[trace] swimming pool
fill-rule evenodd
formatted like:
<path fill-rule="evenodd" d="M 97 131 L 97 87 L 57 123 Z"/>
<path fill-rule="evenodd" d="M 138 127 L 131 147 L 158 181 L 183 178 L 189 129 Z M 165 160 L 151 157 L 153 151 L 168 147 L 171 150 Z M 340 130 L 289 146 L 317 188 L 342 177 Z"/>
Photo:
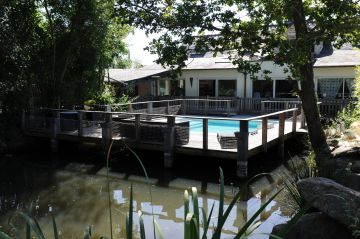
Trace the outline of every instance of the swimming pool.
<path fill-rule="evenodd" d="M 208 132 L 211 133 L 232 133 L 238 131 L 239 131 L 239 121 L 221 120 L 209 119 L 208 122 Z M 186 119 L 190 121 L 190 131 L 193 132 L 203 132 L 203 124 L 202 119 Z M 256 130 L 261 128 L 262 121 L 250 121 L 249 124 L 249 132 L 252 132 Z"/>

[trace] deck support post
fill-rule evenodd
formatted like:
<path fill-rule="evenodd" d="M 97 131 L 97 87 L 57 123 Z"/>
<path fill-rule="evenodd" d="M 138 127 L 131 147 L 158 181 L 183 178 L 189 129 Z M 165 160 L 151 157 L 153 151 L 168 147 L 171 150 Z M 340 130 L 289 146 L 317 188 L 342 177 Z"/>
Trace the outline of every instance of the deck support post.
<path fill-rule="evenodd" d="M 55 116 L 53 119 L 53 122 L 51 136 L 50 142 L 51 152 L 55 153 L 58 152 L 59 148 L 58 147 L 58 134 L 60 130 L 60 111 L 56 111 Z"/>
<path fill-rule="evenodd" d="M 105 113 L 105 122 L 101 124 L 102 130 L 102 146 L 104 154 L 106 155 L 109 149 L 112 138 L 112 114 L 110 113 Z"/>
<path fill-rule="evenodd" d="M 240 132 L 236 132 L 235 135 L 237 138 L 237 156 L 238 154 L 237 161 L 237 176 L 242 178 L 246 178 L 247 177 L 248 169 L 248 136 L 249 132 L 248 127 L 248 121 L 246 120 L 241 120 L 240 123 Z"/>
<path fill-rule="evenodd" d="M 267 142 L 268 126 L 268 119 L 269 118 L 265 117 L 263 118 L 262 119 L 262 147 L 264 152 L 267 152 Z"/>
<path fill-rule="evenodd" d="M 281 113 L 280 115 L 279 113 L 279 128 L 278 145 L 278 156 L 281 158 L 279 159 L 284 159 L 284 140 L 285 122 L 285 113 Z"/>
<path fill-rule="evenodd" d="M 208 149 L 208 118 L 203 118 L 203 149 L 206 150 Z"/>
<path fill-rule="evenodd" d="M 84 112 L 82 111 L 78 111 L 78 136 L 81 137 L 83 136 L 83 124 Z"/>
<path fill-rule="evenodd" d="M 168 116 L 167 119 L 167 126 L 164 130 L 164 167 L 167 168 L 172 168 L 174 163 L 174 157 L 175 137 L 175 117 L 173 116 Z"/>

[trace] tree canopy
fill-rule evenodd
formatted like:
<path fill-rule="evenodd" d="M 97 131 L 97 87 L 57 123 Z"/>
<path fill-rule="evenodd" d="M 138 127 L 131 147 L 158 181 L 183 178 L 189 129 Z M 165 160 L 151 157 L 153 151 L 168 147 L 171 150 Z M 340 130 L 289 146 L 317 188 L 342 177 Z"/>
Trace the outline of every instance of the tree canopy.
<path fill-rule="evenodd" d="M 354 0 L 226 0 L 214 0 L 210 1 L 198 0 L 184 0 L 180 1 L 170 0 L 163 1 L 155 0 L 117 0 L 117 14 L 128 22 L 146 30 L 147 33 L 162 32 L 161 36 L 153 41 L 149 49 L 159 55 L 158 63 L 176 68 L 184 67 L 189 51 L 193 47 L 198 52 L 229 53 L 230 60 L 242 71 L 251 75 L 261 70 L 261 60 L 271 60 L 291 71 L 293 78 L 301 82 L 301 88 L 299 92 L 307 120 L 310 139 L 317 158 L 325 158 L 329 157 L 329 151 L 324 133 L 322 129 L 317 104 L 317 99 L 314 91 L 313 72 L 314 58 L 312 52 L 314 45 L 321 42 L 331 42 L 335 47 L 347 43 L 355 45 L 360 43 L 360 0 Z M 260 56 L 260 61 L 248 61 L 251 56 Z M 290 35 L 292 29 L 294 35 Z M 265 75 L 269 74 L 266 70 Z"/>
<path fill-rule="evenodd" d="M 80 104 L 102 91 L 104 70 L 114 64 L 114 59 L 125 68 L 128 64 L 122 60 L 122 55 L 127 54 L 127 49 L 123 40 L 132 29 L 128 26 L 121 25 L 118 17 L 114 15 L 114 2 L 110 0 L 103 1 L 95 0 L 67 0 L 63 1 L 49 0 L 2 0 L 0 8 L 0 100 L 3 104 L 3 110 L 36 106 L 58 107 L 76 104 Z"/>

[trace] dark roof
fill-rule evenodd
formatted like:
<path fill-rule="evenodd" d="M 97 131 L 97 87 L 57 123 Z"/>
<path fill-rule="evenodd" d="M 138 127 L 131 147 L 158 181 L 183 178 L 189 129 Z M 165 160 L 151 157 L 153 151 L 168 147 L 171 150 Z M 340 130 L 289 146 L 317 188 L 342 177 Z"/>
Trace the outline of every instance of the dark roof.
<path fill-rule="evenodd" d="M 316 58 L 316 61 L 314 65 L 315 68 L 320 67 L 331 67 L 352 66 L 356 66 L 360 65 L 360 51 L 355 49 L 356 50 L 333 50 L 331 54 L 326 53 L 322 54 Z"/>
<path fill-rule="evenodd" d="M 356 66 L 360 65 L 360 50 L 333 50 L 331 51 L 322 51 L 320 55 L 316 59 L 314 66 L 315 68 L 326 67 L 335 67 Z M 144 79 L 149 77 L 153 77 L 158 76 L 164 73 L 169 71 L 169 69 L 157 64 L 146 66 L 141 68 L 131 69 L 109 69 L 109 74 L 110 82 L 121 82 L 125 83 L 130 81 Z M 233 69 L 237 69 L 237 66 L 232 64 L 227 57 L 207 57 L 203 58 L 191 58 L 186 62 L 186 66 L 182 71 L 191 70 L 210 70 Z M 105 76 L 105 81 L 108 81 L 108 73 Z"/>

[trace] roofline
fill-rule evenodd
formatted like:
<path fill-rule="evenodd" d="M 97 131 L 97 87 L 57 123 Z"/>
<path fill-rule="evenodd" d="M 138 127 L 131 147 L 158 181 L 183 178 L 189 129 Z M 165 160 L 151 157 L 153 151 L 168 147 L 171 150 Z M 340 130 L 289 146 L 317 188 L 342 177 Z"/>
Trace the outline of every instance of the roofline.
<path fill-rule="evenodd" d="M 323 66 L 312 66 L 315 68 L 320 68 L 335 67 L 337 68 L 342 67 L 355 67 L 360 66 L 360 64 L 358 65 L 329 65 L 325 66 L 327 65 Z"/>

